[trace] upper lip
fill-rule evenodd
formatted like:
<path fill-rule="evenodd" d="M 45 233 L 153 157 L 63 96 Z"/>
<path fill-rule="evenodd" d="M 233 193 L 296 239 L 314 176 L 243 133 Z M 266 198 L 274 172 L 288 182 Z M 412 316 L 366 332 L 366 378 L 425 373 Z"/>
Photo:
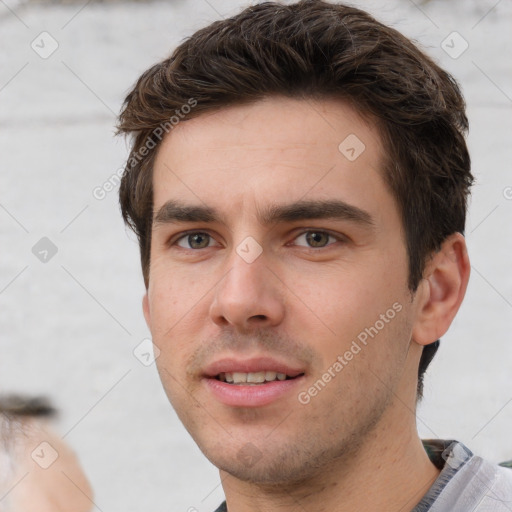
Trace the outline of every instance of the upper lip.
<path fill-rule="evenodd" d="M 262 357 L 247 359 L 239 359 L 231 357 L 227 357 L 215 361 L 211 363 L 203 370 L 206 377 L 215 377 L 222 373 L 233 373 L 237 372 L 244 373 L 253 373 L 265 371 L 272 371 L 285 374 L 290 377 L 295 377 L 305 372 L 298 366 L 293 366 L 270 357 Z"/>

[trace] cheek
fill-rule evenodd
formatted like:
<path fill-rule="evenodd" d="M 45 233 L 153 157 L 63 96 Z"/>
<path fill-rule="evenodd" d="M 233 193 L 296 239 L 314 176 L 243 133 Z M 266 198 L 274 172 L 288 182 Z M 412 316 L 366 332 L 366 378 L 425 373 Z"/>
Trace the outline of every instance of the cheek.
<path fill-rule="evenodd" d="M 152 329 L 158 332 L 162 329 L 167 329 L 176 322 L 178 318 L 182 317 L 196 305 L 199 299 L 204 292 L 204 285 L 200 283 L 202 278 L 200 272 L 185 273 L 183 269 L 169 263 L 163 255 L 152 260 L 148 293 L 148 297 L 151 315 Z"/>
<path fill-rule="evenodd" d="M 313 276 L 303 273 L 308 278 L 300 278 L 296 275 L 294 293 L 288 305 L 288 312 L 301 325 L 295 332 L 310 333 L 315 339 L 303 341 L 313 344 L 325 367 L 329 367 L 336 359 L 338 355 L 342 355 L 352 347 L 352 342 L 356 341 L 362 348 L 357 357 L 362 363 L 368 356 L 373 361 L 382 363 L 390 357 L 392 349 L 389 342 L 398 336 L 407 337 L 402 331 L 404 322 L 408 322 L 407 312 L 408 298 L 406 287 L 406 274 L 400 265 L 391 266 L 385 260 L 379 263 L 371 263 L 351 266 L 350 269 L 328 269 Z"/>
<path fill-rule="evenodd" d="M 162 378 L 166 382 L 170 379 L 166 371 L 175 376 L 184 369 L 184 363 L 191 355 L 195 346 L 195 340 L 200 339 L 199 332 L 203 327 L 207 312 L 207 305 L 210 295 L 206 293 L 209 288 L 208 283 L 202 283 L 201 273 L 196 272 L 191 276 L 178 269 L 165 268 L 161 265 L 155 268 L 161 272 L 153 272 L 148 291 L 148 297 L 151 321 L 151 332 L 153 341 L 160 351 L 159 357 L 155 360 Z"/>
<path fill-rule="evenodd" d="M 370 264 L 364 265 L 354 265 L 349 268 L 324 269 L 320 272 L 305 272 L 289 277 L 289 282 L 294 283 L 289 303 L 296 311 L 300 308 L 307 313 L 306 318 L 323 322 L 327 333 L 331 327 L 333 334 L 341 335 L 349 328 L 364 328 L 368 322 L 372 323 L 395 302 L 403 299 L 402 276 L 392 269 L 386 272 Z M 343 326 L 343 332 L 337 332 L 339 326 Z"/>

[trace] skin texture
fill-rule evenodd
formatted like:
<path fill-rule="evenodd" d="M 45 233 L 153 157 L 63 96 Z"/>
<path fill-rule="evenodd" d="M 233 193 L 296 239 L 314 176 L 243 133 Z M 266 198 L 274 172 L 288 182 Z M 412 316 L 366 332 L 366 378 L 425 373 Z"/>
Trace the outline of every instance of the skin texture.
<path fill-rule="evenodd" d="M 218 209 L 220 222 L 155 222 L 153 228 L 149 287 L 143 301 L 144 315 L 160 354 L 157 365 L 164 388 L 180 419 L 209 460 L 220 469 L 229 512 L 313 510 L 409 510 L 418 502 L 440 472 L 429 461 L 417 435 L 415 413 L 417 370 L 422 347 L 445 333 L 463 298 L 470 269 L 463 236 L 453 234 L 427 265 L 425 278 L 413 296 L 407 286 L 407 252 L 398 208 L 380 173 L 384 151 L 378 131 L 347 105 L 336 100 L 309 101 L 274 97 L 249 105 L 231 107 L 178 124 L 162 143 L 154 167 L 154 209 L 157 213 L 168 200 Z M 203 374 L 206 365 L 228 355 L 237 358 L 272 356 L 304 371 L 300 387 L 261 407 L 232 407 L 219 402 L 205 385 Z M 262 225 L 258 216 L 271 205 L 330 199 L 343 201 L 370 214 L 372 225 L 345 219 L 311 219 Z M 359 334 L 380 320 L 395 303 L 401 308 L 306 405 L 298 401 L 298 392 L 308 390 L 350 347 Z M 364 151 L 352 162 L 337 147 L 352 133 L 366 145 Z M 245 237 L 253 237 L 263 252 L 250 264 L 236 252 Z M 183 233 L 189 230 L 201 231 L 200 248 Z M 308 234 L 328 231 L 330 237 L 317 234 L 320 244 L 312 247 Z"/>
<path fill-rule="evenodd" d="M 92 510 L 93 504 L 92 499 L 93 495 L 92 490 L 76 456 L 69 446 L 42 420 L 26 420 L 17 437 L 18 451 L 18 464 L 15 477 L 11 485 L 16 484 L 7 496 L 8 511 L 23 512 L 88 512 Z M 59 455 L 52 464 L 45 468 L 35 462 L 32 456 L 33 450 L 42 462 L 52 459 L 55 452 Z M 40 447 L 41 443 L 48 443 L 51 448 L 46 445 Z"/>

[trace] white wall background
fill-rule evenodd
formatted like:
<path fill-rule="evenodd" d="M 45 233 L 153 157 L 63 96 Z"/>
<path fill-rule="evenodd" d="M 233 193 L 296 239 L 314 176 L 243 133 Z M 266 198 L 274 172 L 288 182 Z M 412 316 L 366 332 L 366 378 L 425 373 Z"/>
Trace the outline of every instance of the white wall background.
<path fill-rule="evenodd" d="M 168 55 L 180 40 L 211 21 L 236 13 L 245 2 L 226 0 L 200 0 L 154 3 L 72 3 L 67 5 L 27 4 L 6 0 L 0 6 L 0 392 L 16 391 L 50 395 L 62 412 L 57 427 L 78 452 L 96 493 L 94 511 L 185 511 L 191 506 L 202 512 L 214 510 L 223 497 L 216 469 L 207 462 L 181 425 L 164 396 L 154 365 L 146 367 L 132 354 L 135 347 L 149 334 L 143 320 L 140 303 L 144 288 L 140 274 L 137 244 L 123 227 L 117 204 L 117 189 L 100 201 L 91 194 L 121 167 L 128 152 L 124 141 L 113 139 L 114 118 L 129 87 L 147 67 Z M 512 458 L 512 280 L 511 275 L 512 227 L 512 67 L 512 4 L 511 0 L 430 0 L 353 2 L 415 39 L 462 83 L 472 127 L 469 140 L 476 180 L 466 233 L 473 269 L 466 300 L 426 378 L 424 403 L 419 410 L 419 431 L 423 437 L 457 438 L 494 462 Z M 451 58 L 440 46 L 443 40 L 456 30 L 470 46 L 458 59 Z M 43 60 L 30 45 L 45 30 L 59 43 L 57 51 Z M 36 259 L 31 248 L 43 237 L 48 237 L 59 250 L 46 264 Z M 455 49 L 461 49 L 461 40 L 454 40 Z"/>

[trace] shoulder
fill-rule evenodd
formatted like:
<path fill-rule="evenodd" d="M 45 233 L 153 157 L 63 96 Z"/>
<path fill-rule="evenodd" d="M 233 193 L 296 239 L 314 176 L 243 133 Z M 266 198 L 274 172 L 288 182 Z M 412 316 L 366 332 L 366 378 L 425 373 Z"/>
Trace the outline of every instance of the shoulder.
<path fill-rule="evenodd" d="M 431 461 L 442 470 L 435 484 L 429 491 L 429 512 L 466 512 L 470 510 L 474 512 L 512 512 L 512 470 L 509 462 L 498 465 L 472 453 L 463 443 L 451 440 L 422 440 Z"/>
<path fill-rule="evenodd" d="M 475 512 L 504 512 L 512 510 L 512 468 L 498 465 L 477 457 L 481 461 L 480 470 L 477 476 L 482 476 L 487 484 L 487 488 L 483 489 L 485 491 L 477 508 L 475 508 Z"/>
<path fill-rule="evenodd" d="M 510 512 L 512 508 L 512 470 L 489 461 L 473 454 L 464 464 L 447 485 L 445 497 L 454 499 L 453 504 L 449 509 L 453 512 L 471 510 L 475 512 Z"/>

